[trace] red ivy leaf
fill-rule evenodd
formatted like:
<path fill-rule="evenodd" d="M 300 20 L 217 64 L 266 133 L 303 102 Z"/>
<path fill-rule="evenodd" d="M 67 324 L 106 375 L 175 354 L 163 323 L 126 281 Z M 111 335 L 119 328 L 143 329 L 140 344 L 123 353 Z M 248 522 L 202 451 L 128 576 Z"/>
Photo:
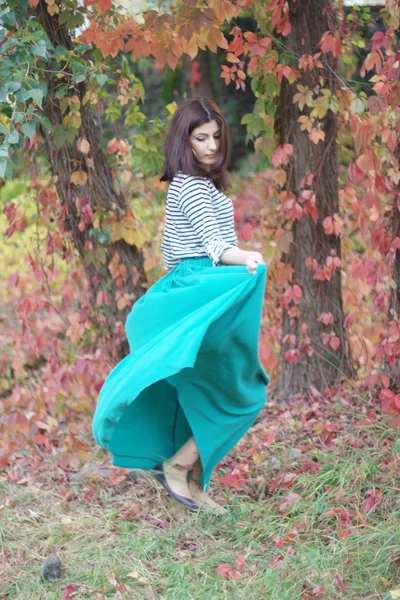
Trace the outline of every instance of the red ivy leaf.
<path fill-rule="evenodd" d="M 71 596 L 72 593 L 76 590 L 76 586 L 73 584 L 68 584 L 63 592 L 61 600 L 69 600 Z"/>

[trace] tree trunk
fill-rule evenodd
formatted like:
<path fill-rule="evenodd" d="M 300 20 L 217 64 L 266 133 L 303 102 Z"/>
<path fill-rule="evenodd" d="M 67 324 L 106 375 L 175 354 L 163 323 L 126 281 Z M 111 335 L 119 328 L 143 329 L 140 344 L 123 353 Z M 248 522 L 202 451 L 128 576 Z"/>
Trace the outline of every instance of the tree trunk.
<path fill-rule="evenodd" d="M 292 225 L 293 241 L 288 252 L 282 260 L 293 267 L 293 278 L 291 284 L 300 286 L 302 295 L 297 314 L 287 310 L 283 311 L 283 340 L 280 364 L 280 376 L 277 392 L 285 396 L 305 392 L 311 385 L 319 390 L 334 385 L 343 374 L 349 374 L 349 352 L 344 327 L 341 275 L 341 267 L 335 270 L 330 280 L 314 280 L 315 270 L 306 267 L 306 258 L 313 257 L 321 268 L 325 266 L 327 257 L 341 257 L 341 239 L 334 235 L 326 235 L 322 223 L 325 218 L 339 212 L 338 191 L 338 172 L 336 138 L 337 132 L 336 116 L 329 110 L 322 120 L 322 126 L 326 138 L 316 144 L 309 139 L 307 131 L 301 132 L 298 120 L 299 115 L 311 113 L 306 106 L 301 112 L 297 103 L 293 103 L 293 97 L 298 91 L 297 84 L 308 86 L 312 91 L 319 82 L 319 78 L 323 77 L 321 88 L 329 88 L 334 94 L 336 82 L 328 66 L 332 66 L 331 53 L 320 56 L 324 67 L 301 73 L 301 78 L 291 85 L 283 78 L 277 109 L 275 128 L 280 144 L 293 144 L 294 153 L 287 169 L 286 190 L 298 199 L 303 188 L 315 191 L 318 216 L 316 224 L 310 215 L 304 215 Z M 322 34 L 329 29 L 330 0 L 300 0 L 296 3 L 289 0 L 292 31 L 283 41 L 295 58 L 293 64 L 297 68 L 297 58 L 304 54 L 313 55 L 320 50 L 319 45 Z M 339 348 L 333 349 L 329 343 L 324 344 L 322 333 L 331 333 L 340 340 Z M 322 313 L 331 313 L 334 319 L 332 324 L 324 325 L 323 321 L 316 321 Z M 285 355 L 289 349 L 299 349 L 298 362 Z M 305 186 L 302 179 L 310 173 L 315 175 L 311 186 Z M 292 344 L 294 339 L 285 337 L 289 335 L 295 337 L 295 348 Z"/>
<path fill-rule="evenodd" d="M 200 80 L 195 86 L 191 94 L 191 97 L 205 97 L 211 100 L 215 101 L 215 89 L 212 81 L 210 77 L 208 58 L 208 54 L 207 51 L 199 49 L 198 53 L 193 62 L 195 62 L 198 64 L 198 68 L 200 75 Z"/>
<path fill-rule="evenodd" d="M 79 134 L 90 143 L 90 151 L 87 157 L 78 150 L 76 140 L 57 148 L 51 135 L 41 131 L 52 173 L 56 176 L 56 188 L 65 211 L 65 225 L 82 260 L 91 289 L 93 305 L 98 319 L 103 320 L 111 338 L 115 337 L 119 322 L 123 324 L 131 307 L 119 310 L 117 306 L 117 294 L 128 293 L 134 301 L 144 294 L 146 280 L 143 264 L 143 254 L 136 246 L 130 245 L 123 240 L 105 246 L 88 234 L 90 224 L 82 232 L 78 227 L 80 220 L 77 210 L 76 198 L 85 199 L 93 210 L 98 206 L 107 211 L 113 211 L 118 215 L 125 212 L 127 207 L 124 197 L 116 190 L 109 166 L 100 145 L 100 129 L 89 103 L 82 105 L 82 100 L 87 90 L 85 81 L 75 85 L 75 92 L 81 103 L 80 110 L 82 122 Z M 45 1 L 40 0 L 38 6 L 30 11 L 42 26 L 54 47 L 60 45 L 70 50 L 73 45 L 67 28 L 59 24 L 57 15 L 50 16 Z M 43 106 L 44 112 L 54 126 L 62 125 L 63 119 L 59 101 L 55 96 L 56 85 L 60 80 L 53 77 L 47 81 L 48 93 Z M 119 255 L 119 264 L 125 267 L 125 277 L 117 288 L 108 266 L 115 253 Z M 110 306 L 103 306 L 104 318 L 97 309 L 96 300 L 99 291 L 105 291 L 110 299 Z M 81 170 L 87 173 L 87 184 L 78 186 L 71 183 L 71 173 Z M 88 255 L 85 246 L 88 241 L 92 242 L 94 254 L 98 251 L 96 261 L 87 260 Z M 116 354 L 120 359 L 130 351 L 126 339 Z M 134 266 L 137 270 L 137 276 L 132 280 Z"/>

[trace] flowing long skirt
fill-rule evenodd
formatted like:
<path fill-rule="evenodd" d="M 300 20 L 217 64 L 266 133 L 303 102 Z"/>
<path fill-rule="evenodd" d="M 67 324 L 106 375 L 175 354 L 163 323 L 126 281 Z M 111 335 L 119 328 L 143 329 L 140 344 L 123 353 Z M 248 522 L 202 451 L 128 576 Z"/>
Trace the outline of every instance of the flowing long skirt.
<path fill-rule="evenodd" d="M 186 258 L 154 284 L 135 304 L 124 325 L 131 352 L 110 371 L 101 389 L 93 421 L 93 432 L 96 442 L 113 454 L 113 465 L 127 468 L 152 469 L 163 460 L 170 458 L 193 434 L 198 448 L 202 465 L 201 485 L 207 490 L 213 469 L 253 424 L 266 400 L 266 389 L 269 379 L 258 358 L 258 342 L 267 269 L 266 265 L 258 265 L 256 273 L 251 275 L 244 266 L 213 266 L 210 257 Z"/>

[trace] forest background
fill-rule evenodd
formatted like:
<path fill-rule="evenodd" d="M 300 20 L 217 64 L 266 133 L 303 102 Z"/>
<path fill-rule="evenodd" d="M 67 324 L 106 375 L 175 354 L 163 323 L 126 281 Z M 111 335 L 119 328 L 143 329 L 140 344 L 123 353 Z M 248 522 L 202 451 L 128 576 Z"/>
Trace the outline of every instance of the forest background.
<path fill-rule="evenodd" d="M 399 328 L 400 275 L 399 6 L 390 0 L 382 7 L 281 0 L 192 0 L 140 4 L 102 0 L 14 0 L 0 3 L 0 191 L 2 238 L 0 401 L 0 477 L 3 495 L 0 508 L 13 530 L 3 536 L 4 598 L 150 597 L 192 599 L 201 580 L 206 598 L 262 597 L 267 585 L 273 598 L 395 598 L 398 593 L 398 523 L 396 519 L 400 413 Z M 222 463 L 215 483 L 234 497 L 234 509 L 224 526 L 193 524 L 190 536 L 178 528 L 157 496 L 149 506 L 137 479 L 132 501 L 132 479 L 126 471 L 108 468 L 106 454 L 94 446 L 89 424 L 105 375 L 128 351 L 123 324 L 133 304 L 163 273 L 161 247 L 167 186 L 159 180 L 163 163 L 162 144 L 168 124 L 181 99 L 201 95 L 215 100 L 226 115 L 232 138 L 231 188 L 226 192 L 233 200 L 240 247 L 262 251 L 269 265 L 259 349 L 261 361 L 272 379 L 265 411 L 239 447 Z M 54 589 L 34 578 L 38 563 L 47 552 L 61 548 L 69 559 L 74 581 L 63 580 Z M 90 575 L 70 537 L 77 531 L 86 544 L 94 543 L 87 520 L 105 528 L 96 543 L 104 558 Z M 119 535 L 133 528 L 150 546 L 132 548 L 131 569 L 122 569 L 116 539 L 108 549 L 117 522 Z M 30 527 L 38 542 L 33 557 L 20 547 Z M 231 534 L 232 524 L 240 524 L 236 539 Z M 174 550 L 165 561 L 163 545 Z M 216 537 L 222 543 L 216 551 L 211 542 Z"/>

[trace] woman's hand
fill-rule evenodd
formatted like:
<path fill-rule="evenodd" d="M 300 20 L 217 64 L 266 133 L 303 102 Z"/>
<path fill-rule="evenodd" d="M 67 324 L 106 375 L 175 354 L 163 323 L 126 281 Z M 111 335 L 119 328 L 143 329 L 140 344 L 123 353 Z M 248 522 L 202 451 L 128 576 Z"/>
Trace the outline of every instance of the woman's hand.
<path fill-rule="evenodd" d="M 261 253 L 257 252 L 251 252 L 247 258 L 246 261 L 245 265 L 249 272 L 249 273 L 254 274 L 256 273 L 258 263 L 259 264 L 265 264 L 264 258 L 263 257 Z"/>

